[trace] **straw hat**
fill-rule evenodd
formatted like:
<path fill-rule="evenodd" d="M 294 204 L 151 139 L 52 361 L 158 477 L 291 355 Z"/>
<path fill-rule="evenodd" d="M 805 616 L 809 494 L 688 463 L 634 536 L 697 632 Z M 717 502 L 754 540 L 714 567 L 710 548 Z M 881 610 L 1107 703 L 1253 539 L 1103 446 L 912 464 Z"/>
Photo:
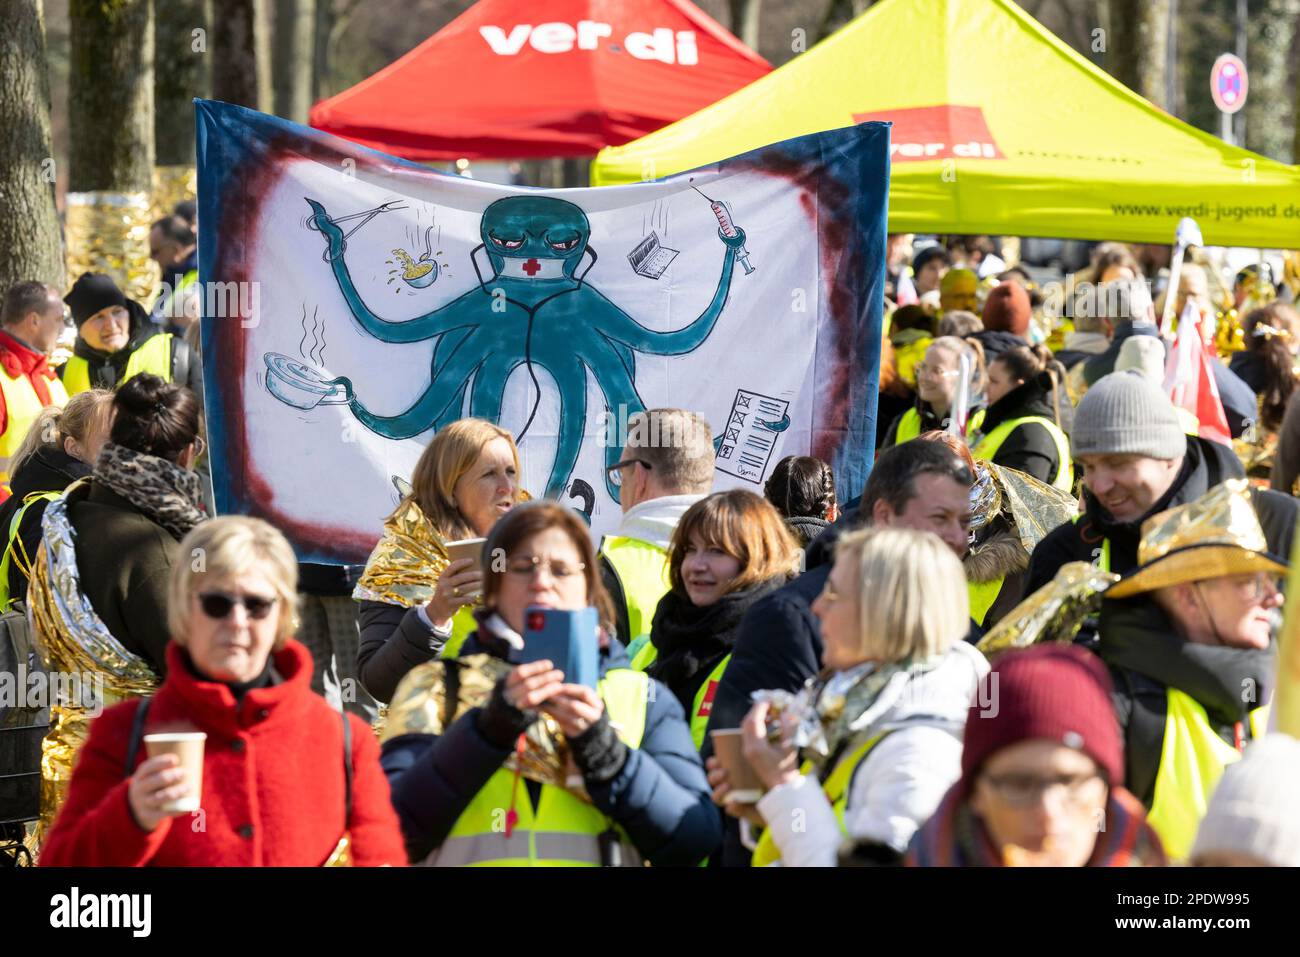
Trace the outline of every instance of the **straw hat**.
<path fill-rule="evenodd" d="M 1266 540 L 1252 505 L 1246 479 L 1234 479 L 1221 484 L 1196 501 L 1155 515 L 1143 523 L 1138 555 L 1139 567 L 1122 578 L 1106 592 L 1105 598 L 1124 598 L 1170 586 L 1227 576 L 1262 572 L 1281 576 L 1287 572 L 1286 561 L 1268 553 Z"/>

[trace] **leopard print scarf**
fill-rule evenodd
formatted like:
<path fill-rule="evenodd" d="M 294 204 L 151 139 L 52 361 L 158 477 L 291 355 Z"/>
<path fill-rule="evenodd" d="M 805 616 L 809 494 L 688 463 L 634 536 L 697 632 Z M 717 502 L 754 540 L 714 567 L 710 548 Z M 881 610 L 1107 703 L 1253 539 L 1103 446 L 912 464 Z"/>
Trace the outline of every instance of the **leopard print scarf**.
<path fill-rule="evenodd" d="M 207 517 L 203 511 L 200 480 L 196 473 L 159 457 L 142 453 L 110 442 L 105 444 L 95 466 L 93 479 L 125 499 L 171 533 L 178 540 L 182 539 L 192 528 Z"/>

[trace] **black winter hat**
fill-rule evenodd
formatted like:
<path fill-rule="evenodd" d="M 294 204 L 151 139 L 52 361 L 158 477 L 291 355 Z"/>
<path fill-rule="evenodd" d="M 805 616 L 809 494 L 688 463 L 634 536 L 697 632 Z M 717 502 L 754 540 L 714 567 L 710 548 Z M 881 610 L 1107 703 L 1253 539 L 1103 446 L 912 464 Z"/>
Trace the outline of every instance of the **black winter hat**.
<path fill-rule="evenodd" d="M 79 277 L 64 300 L 71 310 L 76 325 L 79 329 L 87 320 L 100 311 L 113 306 L 128 307 L 128 299 L 110 276 L 100 273 L 86 272 Z"/>

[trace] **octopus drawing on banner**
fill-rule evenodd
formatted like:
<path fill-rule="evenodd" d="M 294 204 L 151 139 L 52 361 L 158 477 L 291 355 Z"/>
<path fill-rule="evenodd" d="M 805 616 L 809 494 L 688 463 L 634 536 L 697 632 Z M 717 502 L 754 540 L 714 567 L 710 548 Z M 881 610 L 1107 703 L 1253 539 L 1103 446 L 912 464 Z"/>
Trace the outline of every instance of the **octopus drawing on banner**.
<path fill-rule="evenodd" d="M 385 343 L 410 343 L 436 338 L 429 385 L 409 409 L 392 416 L 375 415 L 356 394 L 348 376 L 329 379 L 296 361 L 277 369 L 288 357 L 267 354 L 268 385 L 280 401 L 296 405 L 295 392 L 330 393 L 349 406 L 359 423 L 375 433 L 399 441 L 442 427 L 460 416 L 466 390 L 470 390 L 470 415 L 498 422 L 507 379 L 518 366 L 527 366 L 538 398 L 518 438 L 522 439 L 536 414 L 542 391 L 534 367 L 545 369 L 558 386 L 561 428 L 545 494 L 556 499 L 568 491 L 576 497 L 591 497 L 590 487 L 580 480 L 570 483 L 583 440 L 589 372 L 600 388 L 608 411 L 625 409 L 627 417 L 644 409 L 635 381 L 636 353 L 670 356 L 690 353 L 708 338 L 725 307 L 737 257 L 745 258 L 745 232 L 720 214 L 718 236 L 725 250 L 715 292 L 701 314 L 680 329 L 660 333 L 641 324 L 584 279 L 598 257 L 589 244 L 591 229 L 586 213 L 576 204 L 553 197 L 528 195 L 500 198 L 487 207 L 480 220 L 480 243 L 469 254 L 479 281 L 476 287 L 424 315 L 404 321 L 389 321 L 371 310 L 356 289 L 347 264 L 345 233 L 320 202 L 306 199 L 312 211 L 306 224 L 325 238 L 327 257 L 347 308 L 365 333 Z M 605 482 L 609 495 L 618 502 L 619 487 L 606 471 Z M 621 448 L 606 447 L 606 466 L 617 463 Z M 491 270 L 486 277 L 480 266 L 483 250 Z M 591 261 L 579 272 L 585 256 Z"/>

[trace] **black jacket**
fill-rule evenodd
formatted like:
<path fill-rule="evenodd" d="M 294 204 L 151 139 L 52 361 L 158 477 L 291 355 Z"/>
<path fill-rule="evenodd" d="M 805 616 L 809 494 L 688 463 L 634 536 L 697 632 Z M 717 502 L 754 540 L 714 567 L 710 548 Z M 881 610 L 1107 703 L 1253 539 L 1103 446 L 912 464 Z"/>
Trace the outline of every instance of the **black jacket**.
<path fill-rule="evenodd" d="M 1169 490 L 1146 514 L 1131 522 L 1117 524 L 1088 491 L 1084 491 L 1085 513 L 1077 522 L 1063 524 L 1048 534 L 1037 546 L 1032 553 L 1025 596 L 1051 581 L 1061 566 L 1073 561 L 1096 562 L 1104 539 L 1110 542 L 1110 572 L 1125 574 L 1137 566 L 1137 554 L 1142 521 L 1156 513 L 1194 501 L 1225 480 L 1244 477 L 1243 467 L 1233 451 L 1225 445 L 1189 436 L 1183 467 Z M 1255 510 L 1268 542 L 1269 551 L 1276 555 L 1289 556 L 1300 504 L 1288 495 L 1267 490 L 1251 489 Z"/>
<path fill-rule="evenodd" d="M 1258 353 L 1245 349 L 1234 354 L 1229 362 L 1228 369 L 1237 376 L 1253 391 L 1258 394 L 1265 390 L 1265 364 L 1263 358 Z"/>
<path fill-rule="evenodd" d="M 1125 736 L 1126 787 L 1149 807 L 1154 797 L 1155 783 L 1161 757 L 1167 711 L 1167 691 L 1170 686 L 1185 693 L 1205 707 L 1209 719 L 1225 742 L 1234 743 L 1234 723 L 1243 721 L 1249 737 L 1248 712 L 1265 699 L 1272 686 L 1274 659 L 1273 650 L 1253 650 L 1187 643 L 1177 633 L 1163 610 L 1147 595 L 1101 603 L 1099 653 L 1110 669 L 1115 686 L 1114 697 L 1117 717 Z"/>
<path fill-rule="evenodd" d="M 7 541 L 10 527 L 26 496 L 33 493 L 50 492 L 61 492 L 73 482 L 91 474 L 91 467 L 56 447 L 42 447 L 25 461 L 13 477 L 11 484 L 12 495 L 0 509 L 0 529 Z M 24 570 L 34 559 L 42 537 L 42 519 L 48 500 L 40 499 L 32 502 L 23 515 L 8 572 L 8 585 L 10 598 L 25 601 L 28 583 L 28 577 Z"/>
<path fill-rule="evenodd" d="M 1110 345 L 1105 351 L 1085 359 L 1084 376 L 1087 385 L 1091 387 L 1100 378 L 1113 372 L 1124 340 L 1134 335 L 1154 336 L 1158 335 L 1156 328 L 1152 323 L 1144 323 L 1135 326 L 1131 320 L 1123 320 L 1116 325 Z"/>
<path fill-rule="evenodd" d="M 130 337 L 125 347 L 112 354 L 91 348 L 79 334 L 74 347 L 74 355 L 85 360 L 88 366 L 88 376 L 91 387 L 112 390 L 118 386 L 132 354 L 154 336 L 164 334 L 151 320 L 143 308 L 133 300 L 128 300 L 127 307 L 130 314 Z M 175 335 L 172 342 L 169 381 L 189 388 L 195 395 L 201 408 L 204 402 L 201 363 L 183 336 Z M 66 363 L 59 371 L 61 378 L 67 367 Z"/>
<path fill-rule="evenodd" d="M 366 691 L 378 702 L 388 702 L 402 679 L 411 669 L 438 656 L 445 641 L 423 623 L 416 608 L 407 608 L 385 602 L 362 600 L 358 611 L 360 632 L 357 667 L 357 675 Z"/>
<path fill-rule="evenodd" d="M 646 702 L 645 728 L 638 749 L 627 748 L 612 733 L 604 720 L 570 744 L 593 805 L 624 829 L 642 856 L 656 866 L 693 866 L 715 851 L 721 835 L 720 814 L 712 803 L 706 777 L 676 698 L 655 682 Z M 496 712 L 513 712 L 523 725 L 498 735 L 500 720 L 485 720 L 484 711 L 493 710 L 495 703 L 463 713 L 439 735 L 405 733 L 384 743 L 381 759 L 412 860 L 421 860 L 442 843 L 465 808 L 510 755 L 516 735 L 532 722 L 523 712 L 495 707 Z M 486 653 L 505 656 L 500 640 L 475 633 L 466 639 L 462 656 Z M 629 667 L 625 649 L 614 641 L 601 657 L 601 671 Z M 541 790 L 532 786 L 519 788 L 519 800 L 537 800 Z"/>
<path fill-rule="evenodd" d="M 782 576 L 725 595 L 712 605 L 698 608 L 685 596 L 671 590 L 662 597 L 653 616 L 649 640 L 657 651 L 657 659 L 646 669 L 651 678 L 661 682 L 677 697 L 689 719 L 700 688 L 720 662 L 733 651 L 743 615 L 760 599 L 776 590 L 786 579 Z"/>
<path fill-rule="evenodd" d="M 1019 347 L 1024 347 L 1030 345 L 1027 340 L 1010 332 L 999 330 L 982 330 L 971 334 L 968 338 L 979 342 L 983 350 L 986 362 L 990 362 L 1003 352 Z"/>
<path fill-rule="evenodd" d="M 1056 443 L 1048 429 L 1038 423 L 1024 423 L 1015 429 L 1001 444 L 992 460 L 996 465 L 1022 471 L 1050 485 L 1055 478 L 1060 464 L 1060 455 Z M 988 407 L 979 431 L 986 436 L 1003 423 L 1012 419 L 1033 416 L 1055 421 L 1055 412 L 1051 402 L 1051 396 L 1038 381 L 1028 381 L 1016 388 Z"/>

